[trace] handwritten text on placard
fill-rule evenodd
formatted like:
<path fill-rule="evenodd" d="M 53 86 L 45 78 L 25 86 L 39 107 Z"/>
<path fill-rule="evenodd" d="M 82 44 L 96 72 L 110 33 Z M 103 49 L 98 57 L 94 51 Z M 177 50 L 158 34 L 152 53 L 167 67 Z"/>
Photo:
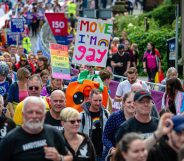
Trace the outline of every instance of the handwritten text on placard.
<path fill-rule="evenodd" d="M 111 35 L 112 31 L 112 22 L 110 21 L 99 20 L 86 18 L 79 18 L 78 22 L 77 31 L 75 42 L 74 54 L 73 56 L 72 63 L 76 63 L 81 64 L 96 66 L 100 66 L 104 67 L 106 65 L 108 49 Z"/>

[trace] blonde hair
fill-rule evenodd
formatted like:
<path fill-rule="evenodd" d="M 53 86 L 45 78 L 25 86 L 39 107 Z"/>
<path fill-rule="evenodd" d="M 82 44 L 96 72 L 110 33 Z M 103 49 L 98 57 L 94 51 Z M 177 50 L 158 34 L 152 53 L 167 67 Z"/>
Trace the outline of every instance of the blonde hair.
<path fill-rule="evenodd" d="M 0 56 L 0 61 L 4 61 L 5 60 L 4 56 Z"/>
<path fill-rule="evenodd" d="M 11 57 L 11 56 L 8 52 L 4 52 L 3 54 L 3 58 L 5 56 L 9 56 L 10 59 Z"/>
<path fill-rule="evenodd" d="M 113 42 L 115 42 L 119 41 L 119 38 L 118 37 L 114 37 L 113 40 Z"/>
<path fill-rule="evenodd" d="M 70 107 L 67 107 L 63 109 L 60 114 L 61 121 L 68 121 L 77 117 L 80 117 L 80 113 L 75 109 Z"/>
<path fill-rule="evenodd" d="M 178 76 L 178 73 L 176 69 L 177 68 L 171 67 L 167 70 L 166 77 L 169 78 L 170 77 L 172 73 L 176 72 Z"/>
<path fill-rule="evenodd" d="M 138 44 L 134 43 L 132 43 L 131 48 L 131 50 L 134 46 L 135 50 L 138 50 Z"/>

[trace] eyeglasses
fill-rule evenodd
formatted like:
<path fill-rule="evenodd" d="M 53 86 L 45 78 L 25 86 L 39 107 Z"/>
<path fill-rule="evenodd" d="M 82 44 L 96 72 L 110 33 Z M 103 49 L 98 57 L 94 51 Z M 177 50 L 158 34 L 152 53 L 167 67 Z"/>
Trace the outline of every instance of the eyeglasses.
<path fill-rule="evenodd" d="M 77 119 L 79 120 L 70 120 L 66 122 L 70 122 L 71 124 L 75 124 L 77 121 L 77 123 L 81 123 L 81 119 Z"/>
<path fill-rule="evenodd" d="M 149 104 L 153 101 L 151 100 L 147 100 L 145 101 L 137 101 L 141 104 L 146 104 L 144 103 Z"/>
<path fill-rule="evenodd" d="M 29 86 L 28 89 L 30 90 L 34 90 L 32 89 L 36 90 L 39 90 L 39 87 L 37 86 Z"/>

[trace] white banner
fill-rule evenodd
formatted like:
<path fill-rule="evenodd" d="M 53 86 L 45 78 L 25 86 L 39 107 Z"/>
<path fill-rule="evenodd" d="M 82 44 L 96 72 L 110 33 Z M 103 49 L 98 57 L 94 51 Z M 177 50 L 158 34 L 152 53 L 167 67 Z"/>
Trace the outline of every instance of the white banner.
<path fill-rule="evenodd" d="M 72 63 L 83 64 L 92 66 L 96 66 L 105 67 L 106 65 L 108 50 L 110 42 L 110 38 L 113 30 L 113 25 L 111 20 L 103 20 L 97 19 L 81 18 L 82 17 L 78 18 L 78 23 L 76 36 L 75 41 L 74 53 L 72 61 Z"/>

